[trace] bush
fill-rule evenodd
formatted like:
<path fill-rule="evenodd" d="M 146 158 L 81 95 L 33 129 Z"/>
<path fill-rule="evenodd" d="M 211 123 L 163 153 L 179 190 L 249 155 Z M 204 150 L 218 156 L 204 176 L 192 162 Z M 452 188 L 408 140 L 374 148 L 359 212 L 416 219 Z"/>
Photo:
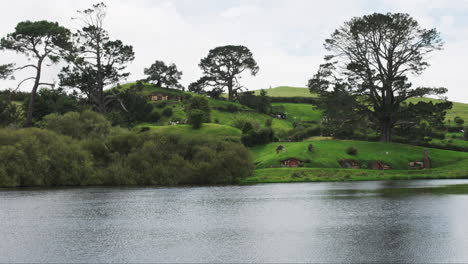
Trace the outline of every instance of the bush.
<path fill-rule="evenodd" d="M 205 114 L 202 110 L 194 109 L 195 110 L 191 110 L 188 114 L 188 123 L 191 124 L 193 129 L 200 129 L 205 118 Z"/>
<path fill-rule="evenodd" d="M 149 117 L 149 121 L 152 122 L 158 122 L 161 118 L 161 114 L 157 111 L 152 111 Z"/>
<path fill-rule="evenodd" d="M 465 127 L 464 130 L 464 140 L 467 141 L 468 141 L 468 127 Z"/>
<path fill-rule="evenodd" d="M 162 115 L 166 117 L 171 117 L 173 115 L 173 111 L 172 108 L 166 108 L 162 111 Z"/>
<path fill-rule="evenodd" d="M 357 155 L 358 151 L 357 148 L 353 147 L 348 147 L 346 150 L 346 152 L 348 155 L 352 155 L 353 156 Z"/>
<path fill-rule="evenodd" d="M 81 146 L 78 142 L 68 137 L 57 134 L 51 131 L 35 128 L 17 130 L 5 129 L 0 130 L 0 187 L 33 186 L 56 186 L 85 185 L 90 183 L 90 179 L 93 175 L 91 156 Z"/>
<path fill-rule="evenodd" d="M 245 146 L 250 147 L 257 145 L 262 145 L 267 144 L 274 141 L 275 138 L 273 129 L 269 128 L 261 128 L 257 130 L 250 130 L 247 132 L 242 134 L 241 139 L 241 141 Z"/>
<path fill-rule="evenodd" d="M 211 114 L 210 116 L 211 111 L 208 100 L 204 97 L 200 96 L 194 96 L 189 99 L 185 108 L 185 112 L 186 112 L 188 116 L 192 110 L 199 110 L 203 112 L 204 113 L 202 122 L 207 123 L 211 122 Z"/>
<path fill-rule="evenodd" d="M 41 123 L 41 126 L 45 128 L 64 135 L 70 136 L 76 139 L 82 139 L 90 137 L 100 138 L 108 134 L 110 130 L 111 126 L 110 122 L 102 115 L 89 110 L 86 110 L 80 113 L 74 112 L 70 112 L 63 115 L 51 114 L 45 117 Z"/>
<path fill-rule="evenodd" d="M 458 126 L 462 126 L 464 123 L 465 122 L 463 118 L 462 120 L 462 118 L 458 116 L 454 118 L 454 121 Z"/>

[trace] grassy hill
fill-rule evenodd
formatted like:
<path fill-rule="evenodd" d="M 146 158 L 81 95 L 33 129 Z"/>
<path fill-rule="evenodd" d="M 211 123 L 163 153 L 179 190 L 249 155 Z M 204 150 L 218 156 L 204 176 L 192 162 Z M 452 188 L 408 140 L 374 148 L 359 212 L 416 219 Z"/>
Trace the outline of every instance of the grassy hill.
<path fill-rule="evenodd" d="M 267 91 L 267 96 L 274 97 L 317 97 L 317 95 L 315 94 L 311 94 L 307 88 L 299 87 L 280 86 L 280 87 L 271 88 L 269 89 L 265 89 L 266 93 Z M 255 90 L 255 95 L 260 95 L 260 90 Z"/>
<path fill-rule="evenodd" d="M 391 168 L 401 170 L 408 168 L 408 162 L 413 161 L 422 160 L 424 148 L 415 146 L 392 143 L 373 142 L 338 140 L 320 140 L 316 141 L 293 142 L 287 143 L 273 143 L 252 148 L 253 155 L 258 168 L 280 167 L 280 161 L 289 158 L 293 157 L 305 160 L 309 159 L 311 163 L 304 163 L 305 167 L 318 168 L 341 168 L 337 160 L 344 159 L 351 159 L 361 161 L 367 161 L 380 160 L 391 166 Z M 468 159 L 468 153 L 451 151 L 436 149 L 430 149 L 429 154 L 434 167 L 442 167 L 464 159 Z M 346 154 L 346 149 L 352 146 L 358 149 L 358 154 L 354 156 Z M 284 146 L 287 151 L 276 154 L 276 147 L 280 144 Z M 308 145 L 313 143 L 315 150 L 313 153 L 308 152 Z"/>
<path fill-rule="evenodd" d="M 283 103 L 272 103 L 272 106 L 283 106 L 287 115 L 288 120 L 293 121 L 291 122 L 298 121 L 320 121 L 322 117 L 322 115 L 321 111 L 316 108 L 318 107 L 308 104 Z"/>

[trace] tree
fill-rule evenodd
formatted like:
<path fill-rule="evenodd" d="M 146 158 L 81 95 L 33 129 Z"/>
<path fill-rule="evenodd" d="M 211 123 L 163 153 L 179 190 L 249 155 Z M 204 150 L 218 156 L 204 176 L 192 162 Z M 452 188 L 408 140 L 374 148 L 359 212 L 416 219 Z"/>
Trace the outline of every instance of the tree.
<path fill-rule="evenodd" d="M 80 109 L 80 105 L 79 98 L 74 94 L 68 94 L 61 88 L 56 89 L 40 89 L 37 94 L 35 101 L 35 105 L 32 116 L 33 116 L 33 120 L 37 121 L 42 119 L 43 117 L 52 113 L 63 114 L 73 111 L 77 111 Z M 29 100 L 28 98 L 22 107 L 27 107 L 29 104 Z"/>
<path fill-rule="evenodd" d="M 17 122 L 19 120 L 20 114 L 17 107 L 4 95 L 0 95 L 0 126 L 6 126 L 13 123 Z"/>
<path fill-rule="evenodd" d="M 244 87 L 240 85 L 239 80 L 243 72 L 249 70 L 251 75 L 255 76 L 259 70 L 257 63 L 253 58 L 251 51 L 246 46 L 237 46 L 229 45 L 215 48 L 209 51 L 208 56 L 202 59 L 199 65 L 205 75 L 189 86 L 189 90 L 193 92 L 202 93 L 206 87 L 212 87 L 212 91 L 215 91 L 215 94 L 219 94 L 219 91 L 223 91 L 227 89 L 229 101 L 232 101 L 237 95 L 238 91 L 244 88 Z"/>
<path fill-rule="evenodd" d="M 205 118 L 205 114 L 202 110 L 196 109 L 192 109 L 194 110 L 190 110 L 187 114 L 188 118 L 188 123 L 191 124 L 193 129 L 199 129 L 201 128 Z"/>
<path fill-rule="evenodd" d="M 454 118 L 454 122 L 459 126 L 463 126 L 464 122 L 465 122 L 464 119 L 460 118 L 462 117 L 457 116 Z"/>
<path fill-rule="evenodd" d="M 80 17 L 75 19 L 80 20 L 84 26 L 74 34 L 74 50 L 68 54 L 67 59 L 70 65 L 64 67 L 59 75 L 60 83 L 63 86 L 77 89 L 87 96 L 89 100 L 95 107 L 98 112 L 105 113 L 108 105 L 115 98 L 110 94 L 105 95 L 104 90 L 106 86 L 117 82 L 127 77 L 130 73 L 124 72 L 127 63 L 134 60 L 134 54 L 132 46 L 125 45 L 119 40 L 110 40 L 108 33 L 103 27 L 104 19 L 106 15 L 106 6 L 103 2 L 92 6 L 92 8 L 82 11 L 78 11 Z"/>
<path fill-rule="evenodd" d="M 149 103 L 146 97 L 139 93 L 137 85 L 126 89 L 122 89 L 117 92 L 116 99 L 112 104 L 113 108 L 118 114 L 122 116 L 126 123 L 129 128 L 134 124 L 138 122 L 145 122 L 150 121 L 152 114 L 153 109 L 153 105 Z"/>
<path fill-rule="evenodd" d="M 65 51 L 71 49 L 70 36 L 70 31 L 66 28 L 61 26 L 56 22 L 43 21 L 34 22 L 26 21 L 18 23 L 14 32 L 10 33 L 0 41 L 0 47 L 3 49 L 12 50 L 34 60 L 33 63 L 25 65 L 12 69 L 11 66 L 3 66 L 3 72 L 10 73 L 14 71 L 30 68 L 34 69 L 35 74 L 20 81 L 17 88 L 18 88 L 27 81 L 34 81 L 26 114 L 26 119 L 25 126 L 28 127 L 32 125 L 34 102 L 37 91 L 40 85 L 54 86 L 54 84 L 41 82 L 42 72 L 44 63 L 48 62 L 57 63 Z"/>
<path fill-rule="evenodd" d="M 177 89 L 183 89 L 183 86 L 179 82 L 182 76 L 182 72 L 177 70 L 177 66 L 173 63 L 174 64 L 167 65 L 162 61 L 157 60 L 148 68 L 144 68 L 144 74 L 148 76 L 146 80 L 147 82 L 154 83 L 158 87 L 170 88 Z"/>
<path fill-rule="evenodd" d="M 203 112 L 204 113 L 203 115 L 202 122 L 209 123 L 211 119 L 210 114 L 211 110 L 207 99 L 201 96 L 192 96 L 188 101 L 185 108 L 186 113 L 188 114 L 193 110 L 199 110 Z"/>
<path fill-rule="evenodd" d="M 443 44 L 439 33 L 434 29 L 425 29 L 420 27 L 417 21 L 407 14 L 397 13 L 391 13 L 383 14 L 375 13 L 361 17 L 356 17 L 347 22 L 333 33 L 330 38 L 325 40 L 324 47 L 331 53 L 325 57 L 325 63 L 321 65 L 318 72 L 309 82 L 309 88 L 314 92 L 324 93 L 332 86 L 338 84 L 345 84 L 350 93 L 359 96 L 358 102 L 361 111 L 366 113 L 378 126 L 382 141 L 389 142 L 392 138 L 392 130 L 401 117 L 405 115 L 405 110 L 401 106 L 404 101 L 413 97 L 421 97 L 429 95 L 441 95 L 448 91 L 444 88 L 413 88 L 408 81 L 408 75 L 418 76 L 430 65 L 427 61 L 428 55 L 435 50 L 440 50 Z"/>

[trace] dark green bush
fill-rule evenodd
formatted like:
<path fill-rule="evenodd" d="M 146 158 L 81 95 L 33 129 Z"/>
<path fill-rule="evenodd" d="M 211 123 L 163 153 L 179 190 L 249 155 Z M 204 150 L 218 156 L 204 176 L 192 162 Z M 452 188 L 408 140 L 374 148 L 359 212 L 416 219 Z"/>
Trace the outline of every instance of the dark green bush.
<path fill-rule="evenodd" d="M 166 108 L 162 111 L 162 115 L 166 117 L 171 117 L 173 114 L 173 109 L 171 108 Z"/>
<path fill-rule="evenodd" d="M 467 141 L 468 141 L 468 127 L 465 127 L 464 130 L 464 140 Z"/>
<path fill-rule="evenodd" d="M 191 124 L 193 129 L 200 129 L 202 126 L 203 122 L 205 118 L 205 113 L 201 110 L 194 109 L 189 112 L 188 113 L 188 123 Z"/>
<path fill-rule="evenodd" d="M 346 152 L 349 156 L 350 155 L 354 156 L 357 155 L 358 151 L 357 148 L 350 146 L 352 147 L 348 147 L 346 150 Z"/>
<path fill-rule="evenodd" d="M 80 146 L 79 142 L 68 137 L 57 134 L 51 131 L 35 128 L 15 130 L 5 129 L 0 130 L 0 187 L 31 186 L 56 186 L 85 185 L 90 183 L 93 173 L 91 156 Z"/>

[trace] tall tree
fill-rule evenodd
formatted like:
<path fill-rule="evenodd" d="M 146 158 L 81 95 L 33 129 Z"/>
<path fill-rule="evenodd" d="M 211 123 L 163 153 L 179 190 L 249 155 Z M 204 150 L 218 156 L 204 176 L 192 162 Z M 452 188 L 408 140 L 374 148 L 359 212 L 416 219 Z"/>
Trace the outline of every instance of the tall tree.
<path fill-rule="evenodd" d="M 108 33 L 103 27 L 103 23 L 106 15 L 106 5 L 103 3 L 93 5 L 90 9 L 78 11 L 79 17 L 75 18 L 83 23 L 83 28 L 77 31 L 74 35 L 74 50 L 66 57 L 70 65 L 64 67 L 59 75 L 61 85 L 67 87 L 78 89 L 87 96 L 89 100 L 94 104 L 97 111 L 102 113 L 106 113 L 106 107 L 112 100 L 112 96 L 107 95 L 103 92 L 105 87 L 127 77 L 129 73 L 124 71 L 127 63 L 134 60 L 134 54 L 132 46 L 125 45 L 119 40 L 110 40 Z"/>
<path fill-rule="evenodd" d="M 313 92 L 326 92 L 330 87 L 340 83 L 346 83 L 350 93 L 358 96 L 361 110 L 368 113 L 371 118 L 378 124 L 382 141 L 391 141 L 393 128 L 398 120 L 405 115 L 405 109 L 401 104 L 406 100 L 413 97 L 421 97 L 429 95 L 440 95 L 446 93 L 447 89 L 443 88 L 413 88 L 408 79 L 409 75 L 418 76 L 430 65 L 427 61 L 429 53 L 441 49 L 443 44 L 439 33 L 434 29 L 425 29 L 420 27 L 417 21 L 407 14 L 397 13 L 391 13 L 383 14 L 375 13 L 361 17 L 356 17 L 347 22 L 333 33 L 330 38 L 325 40 L 324 47 L 331 53 L 325 57 L 325 64 L 321 65 L 319 71 L 309 82 L 309 86 Z"/>
<path fill-rule="evenodd" d="M 156 87 L 160 87 L 178 89 L 183 89 L 183 86 L 179 82 L 182 75 L 182 71 L 178 71 L 177 67 L 174 63 L 167 65 L 162 61 L 157 60 L 148 68 L 144 68 L 144 74 L 148 76 L 146 80 L 148 82 L 155 83 Z"/>
<path fill-rule="evenodd" d="M 70 32 L 67 28 L 60 26 L 57 22 L 41 21 L 32 22 L 30 21 L 25 21 L 17 24 L 14 32 L 10 33 L 5 37 L 1 39 L 0 46 L 3 49 L 12 50 L 34 60 L 33 63 L 21 66 L 13 69 L 14 71 L 29 68 L 34 69 L 35 74 L 20 81 L 17 88 L 18 88 L 27 81 L 34 81 L 27 110 L 25 126 L 28 127 L 32 125 L 33 110 L 34 106 L 34 101 L 38 88 L 42 85 L 54 86 L 54 84 L 41 82 L 42 72 L 44 64 L 48 61 L 53 63 L 57 63 L 65 51 L 71 49 L 70 36 Z M 7 71 L 12 68 L 7 66 Z"/>
<path fill-rule="evenodd" d="M 215 48 L 209 51 L 208 56 L 202 59 L 199 65 L 203 72 L 204 76 L 189 86 L 189 90 L 195 92 L 202 93 L 205 87 L 212 87 L 214 91 L 218 92 L 227 89 L 229 101 L 232 101 L 237 95 L 238 91 L 244 88 L 239 82 L 242 73 L 247 70 L 254 76 L 258 73 L 259 68 L 250 50 L 244 46 L 239 46 L 229 45 Z"/>

